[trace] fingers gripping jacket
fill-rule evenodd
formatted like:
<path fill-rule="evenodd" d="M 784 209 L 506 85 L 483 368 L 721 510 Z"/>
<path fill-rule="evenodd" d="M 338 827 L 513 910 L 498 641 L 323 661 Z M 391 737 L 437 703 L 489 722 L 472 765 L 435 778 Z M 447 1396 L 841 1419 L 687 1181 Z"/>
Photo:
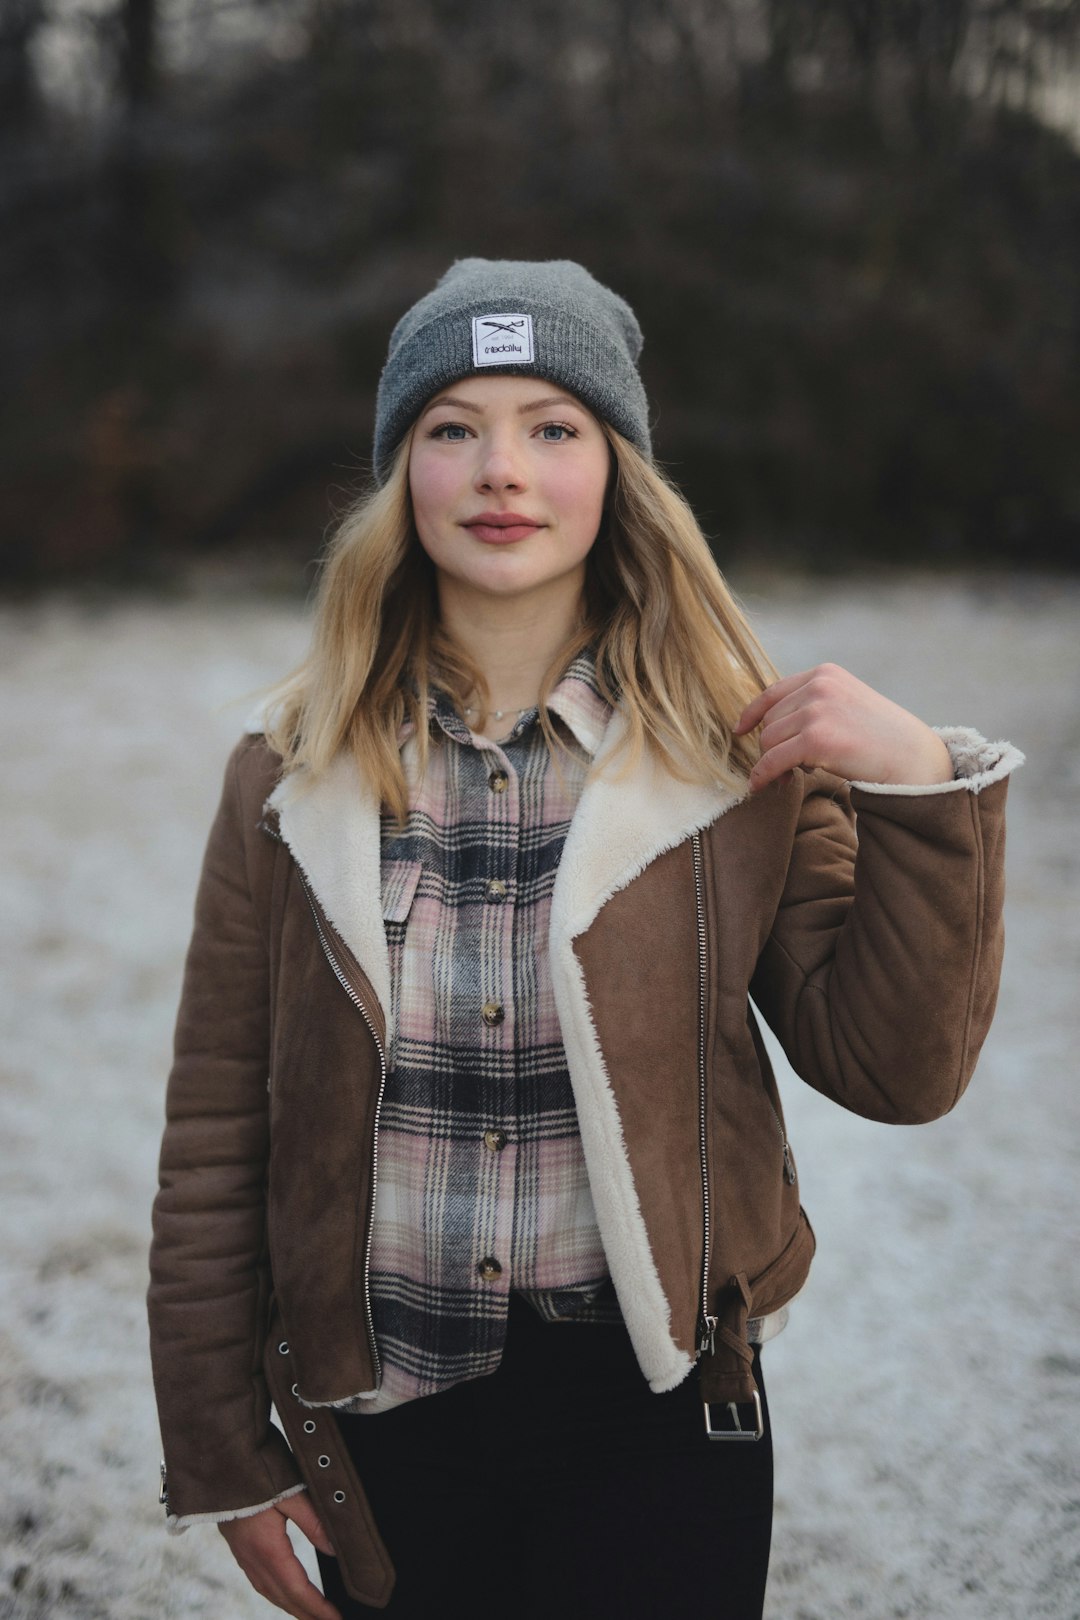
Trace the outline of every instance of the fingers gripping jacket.
<path fill-rule="evenodd" d="M 316 1510 L 334 1546 L 347 1592 L 359 1601 L 382 1609 L 388 1603 L 396 1578 L 392 1561 L 375 1523 L 366 1495 L 354 1468 L 331 1409 L 303 1407 L 292 1378 L 289 1348 L 279 1316 L 274 1316 L 265 1353 L 266 1378 L 277 1413 Z"/>

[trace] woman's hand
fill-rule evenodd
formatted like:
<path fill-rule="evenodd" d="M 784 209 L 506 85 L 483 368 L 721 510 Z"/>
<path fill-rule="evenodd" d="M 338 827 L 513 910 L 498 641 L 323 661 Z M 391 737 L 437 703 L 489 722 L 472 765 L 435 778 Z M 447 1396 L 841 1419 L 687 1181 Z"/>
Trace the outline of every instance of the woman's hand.
<path fill-rule="evenodd" d="M 834 664 L 823 664 L 770 685 L 745 708 L 734 730 L 740 736 L 761 725 L 761 756 L 748 779 L 752 793 L 787 775 L 794 766 L 821 767 L 850 781 L 926 785 L 948 781 L 953 777 L 953 763 L 942 739 L 922 721 Z"/>
<path fill-rule="evenodd" d="M 256 1514 L 219 1523 L 219 1527 L 239 1565 L 256 1591 L 271 1603 L 298 1620 L 341 1620 L 340 1612 L 310 1581 L 288 1538 L 285 1521 L 291 1518 L 320 1552 L 333 1556 L 333 1548 L 307 1494 L 297 1493 Z"/>

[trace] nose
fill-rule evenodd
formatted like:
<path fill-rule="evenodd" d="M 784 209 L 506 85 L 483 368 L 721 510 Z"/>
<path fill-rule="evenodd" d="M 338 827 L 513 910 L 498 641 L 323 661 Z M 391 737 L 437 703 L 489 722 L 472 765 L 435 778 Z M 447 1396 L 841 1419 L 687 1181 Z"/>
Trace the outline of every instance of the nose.
<path fill-rule="evenodd" d="M 481 450 L 476 467 L 475 486 L 479 492 L 519 491 L 525 487 L 526 477 L 523 459 L 516 449 L 510 436 L 493 433 L 481 442 Z"/>

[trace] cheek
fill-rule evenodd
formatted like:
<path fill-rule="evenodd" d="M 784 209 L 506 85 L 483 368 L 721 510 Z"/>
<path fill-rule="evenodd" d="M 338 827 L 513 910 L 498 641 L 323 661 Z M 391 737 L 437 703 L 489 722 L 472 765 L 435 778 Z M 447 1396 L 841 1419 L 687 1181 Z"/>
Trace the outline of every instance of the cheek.
<path fill-rule="evenodd" d="M 418 528 L 436 521 L 450 509 L 460 484 L 460 479 L 443 458 L 426 456 L 421 450 L 410 462 L 409 484 L 414 516 Z"/>
<path fill-rule="evenodd" d="M 562 480 L 559 498 L 563 511 L 572 516 L 574 528 L 588 531 L 589 541 L 594 538 L 601 520 L 608 479 L 606 457 L 602 465 L 585 464 L 568 471 Z"/>

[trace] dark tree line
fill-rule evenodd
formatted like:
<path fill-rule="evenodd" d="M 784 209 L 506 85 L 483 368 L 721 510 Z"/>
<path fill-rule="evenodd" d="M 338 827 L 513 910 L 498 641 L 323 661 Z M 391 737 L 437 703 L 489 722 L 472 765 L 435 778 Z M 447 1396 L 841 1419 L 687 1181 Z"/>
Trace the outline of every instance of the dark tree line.
<path fill-rule="evenodd" d="M 110 8 L 11 0 L 0 10 L 0 352 L 0 569 L 10 582 L 97 571 L 145 576 L 181 552 L 269 544 L 305 559 L 317 552 L 333 501 L 363 475 L 376 379 L 393 319 L 458 254 L 578 258 L 631 299 L 642 318 L 658 451 L 688 489 L 726 558 L 755 554 L 831 567 L 856 559 L 1073 564 L 1080 559 L 1080 280 L 1080 96 L 1074 129 L 1057 127 L 1079 64 L 1080 4 L 1065 0 L 564 0 L 522 8 L 483 0 L 119 0 Z"/>

